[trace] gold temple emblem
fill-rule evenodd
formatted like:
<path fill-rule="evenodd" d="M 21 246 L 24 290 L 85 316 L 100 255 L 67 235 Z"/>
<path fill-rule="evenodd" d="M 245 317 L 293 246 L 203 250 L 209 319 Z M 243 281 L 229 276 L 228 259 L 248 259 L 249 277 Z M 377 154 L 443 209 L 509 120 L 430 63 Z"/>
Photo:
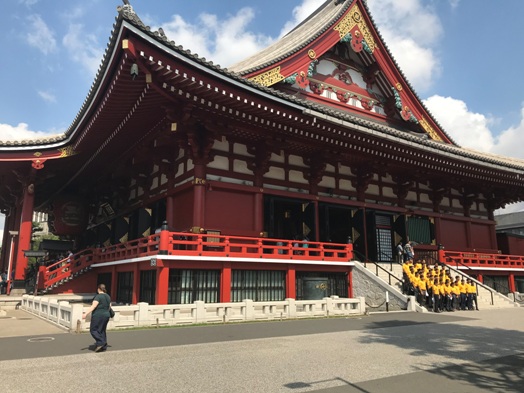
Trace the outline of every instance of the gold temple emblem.
<path fill-rule="evenodd" d="M 74 155 L 75 153 L 72 147 L 73 146 L 66 146 L 68 147 L 57 149 L 59 150 L 61 154 L 60 153 L 60 158 L 62 158 Z"/>
<path fill-rule="evenodd" d="M 335 31 L 338 31 L 341 39 L 345 37 L 356 25 L 359 29 L 371 52 L 375 51 L 376 44 L 370 30 L 365 22 L 360 10 L 356 4 L 347 12 L 345 16 L 334 28 Z"/>
<path fill-rule="evenodd" d="M 285 78 L 280 72 L 281 66 L 276 67 L 256 76 L 249 78 L 249 80 L 260 85 L 268 87 L 283 80 Z"/>
<path fill-rule="evenodd" d="M 419 121 L 419 123 L 432 139 L 438 141 L 442 141 L 441 137 L 436 132 L 427 121 L 426 119 L 422 118 Z"/>
<path fill-rule="evenodd" d="M 308 52 L 308 56 L 312 59 L 315 59 L 316 57 L 316 52 L 312 49 L 311 48 Z"/>
<path fill-rule="evenodd" d="M 34 155 L 36 157 L 41 157 L 42 155 L 42 153 L 40 152 L 35 152 Z"/>
<path fill-rule="evenodd" d="M 402 86 L 400 82 L 397 82 L 395 85 L 396 88 L 399 92 L 403 90 Z"/>

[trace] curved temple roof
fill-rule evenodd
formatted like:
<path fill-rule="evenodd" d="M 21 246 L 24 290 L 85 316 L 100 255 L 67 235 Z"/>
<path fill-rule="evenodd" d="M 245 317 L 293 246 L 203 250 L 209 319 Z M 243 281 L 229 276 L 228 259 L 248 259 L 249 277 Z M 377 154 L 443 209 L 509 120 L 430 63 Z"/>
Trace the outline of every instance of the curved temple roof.
<path fill-rule="evenodd" d="M 176 53 L 179 60 L 194 63 L 225 80 L 229 80 L 253 92 L 268 95 L 279 101 L 302 107 L 304 112 L 308 111 L 323 118 L 350 123 L 384 135 L 390 135 L 404 140 L 408 143 L 416 143 L 419 147 L 464 157 L 467 160 L 473 160 L 496 165 L 519 171 L 524 171 L 524 160 L 493 155 L 425 139 L 398 131 L 391 127 L 361 118 L 283 93 L 274 89 L 261 86 L 240 76 L 256 68 L 264 67 L 292 53 L 313 40 L 336 21 L 354 2 L 349 0 L 328 0 L 311 16 L 276 43 L 256 55 L 228 69 L 224 69 L 182 48 L 158 31 L 153 31 L 141 21 L 129 4 L 121 7 L 107 48 L 96 78 L 84 103 L 69 129 L 61 136 L 36 140 L 9 142 L 0 142 L 0 162 L 4 153 L 18 151 L 22 146 L 29 160 L 33 158 L 32 154 L 36 151 L 54 146 L 66 147 L 75 134 L 82 125 L 83 116 L 95 97 L 96 91 L 104 81 L 106 71 L 115 52 L 119 50 L 119 32 L 125 22 L 138 29 L 143 35 Z M 524 178 L 524 172 L 520 175 Z"/>

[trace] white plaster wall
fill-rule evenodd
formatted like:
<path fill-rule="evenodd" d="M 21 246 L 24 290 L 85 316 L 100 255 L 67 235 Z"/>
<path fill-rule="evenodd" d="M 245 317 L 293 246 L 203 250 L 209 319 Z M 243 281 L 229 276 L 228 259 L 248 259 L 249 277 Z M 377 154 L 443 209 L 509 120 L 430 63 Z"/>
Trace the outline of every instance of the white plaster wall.
<path fill-rule="evenodd" d="M 306 165 L 305 165 L 302 157 L 294 155 L 290 155 L 289 158 L 289 164 L 296 166 L 302 167 L 306 167 Z"/>
<path fill-rule="evenodd" d="M 420 195 L 420 202 L 425 203 L 431 203 L 431 200 L 428 194 L 422 193 Z"/>
<path fill-rule="evenodd" d="M 322 180 L 319 183 L 319 187 L 329 188 L 334 189 L 336 188 L 336 183 L 335 178 L 327 176 L 323 176 Z"/>
<path fill-rule="evenodd" d="M 235 143 L 233 147 L 233 151 L 234 153 L 239 155 L 248 156 L 252 157 L 254 155 L 249 154 L 246 145 L 242 144 Z"/>
<path fill-rule="evenodd" d="M 226 137 L 223 137 L 219 140 L 215 140 L 213 145 L 213 149 L 224 152 L 229 152 L 229 144 L 225 138 Z"/>
<path fill-rule="evenodd" d="M 283 154 L 280 154 L 278 155 L 272 152 L 270 160 L 272 162 L 279 163 L 283 163 L 285 162 L 285 158 Z"/>
<path fill-rule="evenodd" d="M 370 184 L 367 189 L 366 192 L 367 195 L 380 195 L 380 190 L 379 186 L 374 184 Z"/>
<path fill-rule="evenodd" d="M 394 192 L 393 188 L 389 187 L 382 187 L 382 192 L 383 196 L 392 198 L 396 198 L 396 196 Z"/>
<path fill-rule="evenodd" d="M 223 156 L 215 156 L 213 161 L 208 164 L 208 167 L 211 168 L 225 170 L 229 170 L 229 160 L 227 157 Z"/>
<path fill-rule="evenodd" d="M 452 207 L 459 208 L 460 208 L 463 206 L 459 203 L 461 202 L 457 199 L 453 199 L 452 202 Z"/>
<path fill-rule="evenodd" d="M 290 170 L 289 173 L 289 179 L 291 182 L 295 182 L 303 184 L 308 184 L 308 181 L 304 178 L 303 173 L 298 171 Z"/>
<path fill-rule="evenodd" d="M 248 174 L 250 175 L 254 173 L 248 168 L 248 165 L 246 161 L 235 159 L 233 162 L 233 169 L 235 173 Z"/>
<path fill-rule="evenodd" d="M 264 175 L 265 178 L 281 180 L 284 180 L 285 178 L 285 173 L 283 168 L 277 167 L 271 166 L 273 167 L 270 167 L 268 172 Z"/>
<path fill-rule="evenodd" d="M 342 190 L 348 191 L 352 191 L 356 190 L 352 187 L 351 181 L 343 179 L 339 181 L 339 189 Z"/>

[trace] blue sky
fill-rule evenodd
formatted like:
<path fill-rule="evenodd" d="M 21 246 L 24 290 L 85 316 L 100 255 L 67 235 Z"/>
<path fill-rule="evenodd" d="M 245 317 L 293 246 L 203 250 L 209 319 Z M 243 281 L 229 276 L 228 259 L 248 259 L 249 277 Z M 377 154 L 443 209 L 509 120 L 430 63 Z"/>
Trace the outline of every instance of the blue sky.
<path fill-rule="evenodd" d="M 472 149 L 524 159 L 524 78 L 520 75 L 524 56 L 524 25 L 521 21 L 524 11 L 524 0 L 508 0 L 500 2 L 486 0 L 367 0 L 372 15 L 391 52 L 419 96 L 437 120 L 459 145 Z M 26 139 L 64 132 L 73 120 L 88 93 L 105 50 L 117 12 L 115 8 L 123 3 L 118 0 L 3 0 L 0 9 L 0 21 L 3 31 L 0 40 L 3 51 L 0 81 L 0 140 Z M 313 12 L 325 0 L 129 0 L 135 11 L 145 23 L 155 29 L 161 26 L 170 39 L 205 58 L 226 67 L 268 45 Z M 523 209 L 521 205 L 511 205 L 506 211 Z M 4 226 L 0 218 L 0 229 Z"/>

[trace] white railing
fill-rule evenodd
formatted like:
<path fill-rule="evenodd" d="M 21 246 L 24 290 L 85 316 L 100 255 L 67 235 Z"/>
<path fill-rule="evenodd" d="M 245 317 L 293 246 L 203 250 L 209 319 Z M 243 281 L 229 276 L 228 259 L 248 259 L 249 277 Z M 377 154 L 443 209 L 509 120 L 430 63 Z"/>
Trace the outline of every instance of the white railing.
<path fill-rule="evenodd" d="M 168 326 L 197 324 L 239 322 L 261 320 L 277 320 L 322 317 L 357 315 L 365 315 L 365 298 L 341 298 L 334 296 L 320 300 L 305 300 L 285 299 L 284 301 L 258 302 L 247 300 L 231 303 L 205 303 L 201 301 L 197 301 L 192 304 L 151 305 L 147 303 L 125 306 L 112 306 L 116 316 L 111 319 L 108 325 L 108 329 L 117 329 L 152 326 Z M 89 320 L 82 320 L 82 313 L 87 306 L 79 303 L 71 303 L 64 298 L 60 299 L 44 296 L 23 295 L 21 307 L 25 310 L 49 321 L 74 331 L 82 331 L 89 330 Z"/>

